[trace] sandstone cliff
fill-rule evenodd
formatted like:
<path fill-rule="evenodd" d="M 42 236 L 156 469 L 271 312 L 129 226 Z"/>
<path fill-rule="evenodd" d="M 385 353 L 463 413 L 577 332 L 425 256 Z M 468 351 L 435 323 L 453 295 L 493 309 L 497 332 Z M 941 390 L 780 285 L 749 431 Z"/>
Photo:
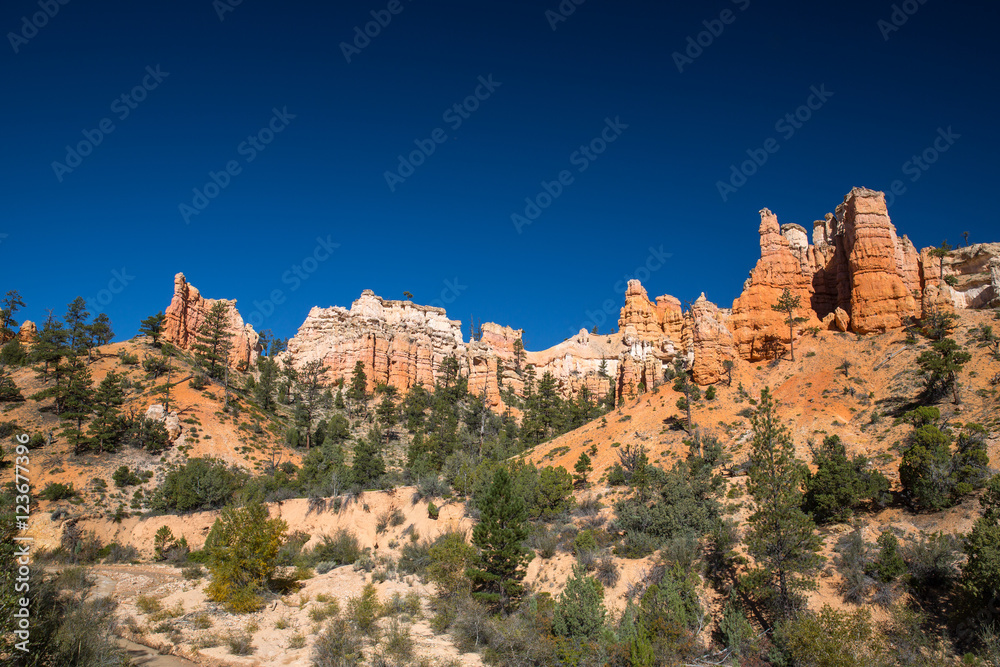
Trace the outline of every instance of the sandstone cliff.
<path fill-rule="evenodd" d="M 187 283 L 183 272 L 175 275 L 173 299 L 165 312 L 166 319 L 164 323 L 163 338 L 181 349 L 191 350 L 197 342 L 198 332 L 212 306 L 221 301 L 228 305 L 227 326 L 232 344 L 230 355 L 230 365 L 234 367 L 252 365 L 259 351 L 259 336 L 250 325 L 245 324 L 237 309 L 235 300 L 203 298 L 197 288 Z"/>

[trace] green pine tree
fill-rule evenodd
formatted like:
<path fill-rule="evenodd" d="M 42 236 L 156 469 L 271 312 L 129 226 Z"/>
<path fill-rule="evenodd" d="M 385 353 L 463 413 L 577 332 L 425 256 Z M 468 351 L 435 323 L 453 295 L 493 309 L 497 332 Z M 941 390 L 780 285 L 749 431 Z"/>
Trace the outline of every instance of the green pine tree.
<path fill-rule="evenodd" d="M 206 367 L 206 371 L 209 376 L 216 379 L 222 379 L 232 344 L 228 329 L 229 305 L 223 301 L 217 301 L 210 309 L 200 327 L 196 336 L 197 343 L 193 346 L 196 357 L 201 364 Z"/>
<path fill-rule="evenodd" d="M 81 354 L 88 353 L 91 346 L 91 340 L 89 326 L 87 322 L 90 316 L 85 300 L 79 296 L 69 304 L 64 320 L 69 334 L 69 348 L 75 354 Z"/>
<path fill-rule="evenodd" d="M 347 399 L 351 402 L 353 411 L 358 412 L 363 412 L 368 397 L 367 386 L 367 377 L 364 368 L 364 363 L 358 359 L 355 365 L 352 375 L 350 386 L 347 393 Z"/>
<path fill-rule="evenodd" d="M 88 428 L 92 448 L 96 448 L 98 452 L 115 451 L 117 447 L 117 441 L 122 433 L 122 423 L 119 417 L 120 407 L 124 402 L 124 394 L 121 383 L 123 377 L 111 370 L 99 384 L 93 396 L 93 403 L 92 407 L 94 418 Z"/>
<path fill-rule="evenodd" d="M 516 493 L 509 472 L 502 466 L 495 472 L 491 485 L 478 504 L 481 512 L 480 521 L 474 528 L 472 542 L 479 550 L 479 556 L 475 564 L 468 569 L 468 576 L 472 584 L 472 596 L 494 607 L 508 611 L 514 607 L 524 593 L 522 581 L 526 573 L 525 568 L 535 554 L 522 544 L 530 532 L 527 509 L 523 499 Z"/>
<path fill-rule="evenodd" d="M 165 318 L 165 314 L 161 311 L 154 315 L 140 321 L 139 334 L 144 335 L 150 338 L 154 347 L 160 347 L 160 338 L 162 337 Z"/>
<path fill-rule="evenodd" d="M 585 569 L 577 564 L 573 569 L 573 574 L 568 580 L 554 608 L 552 626 L 553 631 L 556 635 L 576 639 L 597 639 L 605 625 L 606 610 L 603 603 L 603 588 L 597 580 L 587 575 Z"/>
<path fill-rule="evenodd" d="M 114 339 L 114 334 L 109 317 L 105 313 L 100 313 L 95 317 L 93 322 L 88 327 L 89 342 L 88 346 L 92 348 L 102 346 L 108 344 Z"/>
<path fill-rule="evenodd" d="M 93 393 L 91 373 L 81 358 L 73 356 L 68 359 L 65 365 L 65 381 L 56 395 L 60 418 L 66 420 L 62 425 L 64 429 L 62 433 L 74 447 L 74 453 L 78 454 L 88 449 L 89 443 L 83 431 L 83 423 L 93 411 Z"/>
<path fill-rule="evenodd" d="M 790 288 L 785 288 L 776 304 L 772 304 L 771 308 L 775 311 L 784 313 L 786 317 L 785 323 L 789 326 L 789 342 L 791 361 L 795 361 L 794 352 L 794 325 L 806 321 L 806 318 L 795 317 L 795 311 L 801 307 L 801 297 L 792 295 Z"/>
<path fill-rule="evenodd" d="M 816 533 L 814 521 L 802 511 L 802 488 L 807 472 L 806 464 L 795 458 L 794 444 L 786 427 L 779 421 L 775 403 L 768 388 L 762 390 L 758 408 L 752 419 L 753 438 L 747 489 L 753 500 L 753 511 L 748 519 L 747 548 L 756 563 L 747 580 L 757 597 L 777 620 L 789 618 L 802 604 L 801 592 L 815 588 L 815 574 L 824 559 L 818 554 L 823 541 Z"/>
<path fill-rule="evenodd" d="M 298 380 L 296 384 L 296 393 L 298 400 L 298 407 L 302 416 L 301 423 L 305 428 L 307 452 L 310 448 L 312 440 L 312 424 L 322 408 L 327 407 L 325 396 L 326 383 L 324 363 L 320 360 L 313 360 L 305 364 L 298 376 Z"/>
<path fill-rule="evenodd" d="M 26 306 L 17 290 L 9 290 L 0 302 L 0 345 L 4 344 L 16 337 L 16 333 L 14 330 L 19 324 L 14 318 L 18 310 Z"/>

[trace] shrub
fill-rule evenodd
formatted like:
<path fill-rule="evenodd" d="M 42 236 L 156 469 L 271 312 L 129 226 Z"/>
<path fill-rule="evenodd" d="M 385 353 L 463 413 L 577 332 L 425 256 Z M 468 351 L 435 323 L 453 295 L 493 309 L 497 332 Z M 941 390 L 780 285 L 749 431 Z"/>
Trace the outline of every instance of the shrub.
<path fill-rule="evenodd" d="M 337 617 L 333 619 L 327 626 L 316 638 L 311 655 L 311 659 L 314 667 L 346 667 L 363 664 L 363 650 L 364 640 L 346 619 Z"/>
<path fill-rule="evenodd" d="M 919 539 L 907 545 L 903 551 L 903 556 L 910 573 L 912 586 L 921 592 L 925 592 L 942 589 L 950 585 L 958 572 L 956 564 L 959 556 L 960 542 L 955 536 L 939 532 L 931 534 L 921 533 Z"/>
<path fill-rule="evenodd" d="M 796 665 L 836 665 L 840 667 L 864 667 L 874 664 L 884 664 L 883 660 L 889 657 L 885 646 L 871 624 L 870 614 L 867 609 L 860 609 L 852 613 L 835 611 L 827 605 L 818 613 L 803 612 L 780 628 L 778 640 L 786 649 Z"/>
<path fill-rule="evenodd" d="M 189 382 L 189 386 L 193 389 L 200 391 L 206 388 L 208 384 L 207 380 L 204 376 L 200 375 L 201 374 L 193 376 Z"/>
<path fill-rule="evenodd" d="M 433 502 L 429 502 L 427 510 L 428 512 L 428 517 L 433 520 L 437 520 L 439 516 L 439 510 Z"/>
<path fill-rule="evenodd" d="M 105 563 L 130 563 L 139 561 L 139 553 L 137 549 L 130 545 L 120 545 L 117 543 L 111 543 L 108 549 L 108 553 L 104 560 Z"/>
<path fill-rule="evenodd" d="M 423 576 L 426 572 L 431 561 L 430 556 L 431 542 L 427 540 L 412 542 L 409 542 L 403 545 L 400 552 L 400 557 L 398 563 L 398 567 L 401 572 Z"/>
<path fill-rule="evenodd" d="M 112 478 L 117 487 L 122 488 L 129 486 L 141 484 L 144 481 L 140 477 L 130 470 L 128 466 L 122 465 L 113 473 Z"/>
<path fill-rule="evenodd" d="M 529 546 L 538 552 L 539 556 L 544 559 L 549 559 L 553 557 L 559 544 L 559 534 L 544 525 L 538 525 L 533 531 L 529 539 Z"/>
<path fill-rule="evenodd" d="M 986 450 L 986 430 L 978 424 L 967 424 L 959 435 L 955 455 L 950 454 L 951 435 L 927 423 L 913 431 L 909 448 L 904 452 L 900 466 L 900 479 L 905 492 L 916 508 L 936 511 L 949 507 L 966 495 L 983 486 L 988 476 L 988 456 Z"/>
<path fill-rule="evenodd" d="M 907 571 L 907 567 L 899 548 L 898 541 L 893 533 L 887 530 L 882 532 L 877 541 L 880 548 L 878 555 L 870 568 L 870 572 L 875 578 L 884 583 L 890 582 Z"/>
<path fill-rule="evenodd" d="M 348 613 L 351 620 L 357 628 L 366 634 L 371 634 L 375 629 L 377 620 L 381 615 L 382 607 L 378 599 L 378 595 L 374 584 L 368 583 L 364 587 L 360 596 L 352 598 L 348 601 Z"/>
<path fill-rule="evenodd" d="M 571 509 L 574 503 L 573 493 L 573 481 L 568 471 L 561 466 L 555 468 L 548 466 L 539 471 L 538 478 L 537 494 L 533 503 L 529 502 L 529 517 L 547 520 Z"/>
<path fill-rule="evenodd" d="M 579 532 L 574 539 L 573 546 L 574 553 L 578 556 L 585 552 L 591 552 L 597 549 L 598 546 L 596 538 L 592 530 L 584 530 Z"/>
<path fill-rule="evenodd" d="M 430 563 L 428 570 L 429 577 L 437 585 L 439 595 L 445 598 L 454 597 L 469 591 L 470 583 L 466 575 L 467 566 L 476 558 L 476 550 L 466 542 L 464 534 L 452 530 L 439 536 L 429 551 Z"/>
<path fill-rule="evenodd" d="M 258 502 L 238 507 L 229 507 L 224 510 L 218 522 L 219 530 L 210 550 L 211 556 L 209 566 L 212 576 L 212 580 L 205 592 L 209 598 L 224 605 L 232 612 L 241 613 L 257 609 L 260 605 L 260 594 L 275 569 L 278 552 L 288 525 L 280 519 L 270 519 L 266 506 Z"/>
<path fill-rule="evenodd" d="M 246 480 L 246 476 L 234 468 L 230 468 L 222 461 L 210 458 L 192 458 L 179 467 L 168 472 L 163 482 L 154 494 L 150 504 L 154 509 L 184 512 L 193 510 L 218 508 L 230 501 Z"/>
<path fill-rule="evenodd" d="M 713 384 L 706 389 L 705 396 L 706 400 L 714 400 L 716 396 L 716 389 Z"/>
<path fill-rule="evenodd" d="M 308 555 L 307 561 L 311 563 L 335 563 L 334 567 L 353 564 L 361 557 L 362 553 L 359 541 L 354 533 L 342 528 L 336 531 L 332 536 L 323 536 L 322 541 L 313 548 Z"/>
<path fill-rule="evenodd" d="M 138 355 L 130 353 L 122 349 L 119 353 L 119 357 L 121 364 L 129 366 L 134 366 L 138 364 L 139 360 Z"/>
<path fill-rule="evenodd" d="M 848 460 L 845 447 L 837 435 L 826 437 L 821 447 L 813 451 L 813 462 L 817 467 L 816 472 L 808 475 L 805 480 L 806 492 L 804 500 L 804 509 L 812 514 L 817 523 L 848 520 L 855 509 L 867 504 L 883 505 L 888 499 L 889 482 L 882 473 L 871 468 L 869 459 L 859 454 Z"/>
<path fill-rule="evenodd" d="M 414 642 L 412 638 L 409 626 L 405 625 L 397 619 L 393 619 L 390 623 L 385 639 L 384 644 L 385 650 L 397 660 L 403 662 L 410 660 L 413 656 L 414 650 Z"/>
<path fill-rule="evenodd" d="M 617 583 L 620 578 L 619 569 L 610 553 L 604 553 L 598 561 L 596 569 L 595 577 L 600 583 L 609 588 L 613 588 Z"/>
<path fill-rule="evenodd" d="M 556 604 L 553 616 L 552 628 L 556 635 L 578 639 L 587 638 L 594 638 L 600 633 L 604 626 L 606 611 L 603 604 L 603 588 L 597 580 L 585 574 L 583 568 L 576 566 Z"/>
<path fill-rule="evenodd" d="M 51 501 L 55 501 L 72 498 L 78 494 L 72 482 L 68 484 L 69 485 L 56 482 L 49 482 L 42 491 L 37 494 L 39 498 Z"/>
<path fill-rule="evenodd" d="M 241 656 L 250 655 L 256 651 L 252 644 L 252 637 L 247 631 L 236 631 L 230 633 L 225 640 L 228 646 L 231 654 Z"/>

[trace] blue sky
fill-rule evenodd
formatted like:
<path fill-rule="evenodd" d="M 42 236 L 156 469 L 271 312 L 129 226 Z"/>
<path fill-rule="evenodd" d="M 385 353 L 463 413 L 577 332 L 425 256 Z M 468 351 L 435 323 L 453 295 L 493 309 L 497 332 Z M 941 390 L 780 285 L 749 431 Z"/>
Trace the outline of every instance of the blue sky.
<path fill-rule="evenodd" d="M 766 3 L 757 0 L 675 3 L 550 0 L 485 3 L 409 0 L 333 3 L 188 0 L 108 1 L 8 0 L 0 11 L 3 150 L 0 154 L 2 290 L 19 289 L 28 305 L 21 319 L 43 320 L 48 307 L 60 315 L 78 294 L 111 318 L 119 338 L 133 336 L 141 318 L 167 307 L 178 270 L 207 297 L 237 298 L 244 317 L 283 336 L 292 336 L 312 305 L 349 305 L 363 290 L 443 306 L 468 329 L 469 317 L 523 328 L 530 350 L 554 345 L 580 328 L 615 324 L 626 277 L 638 274 L 650 292 L 692 301 L 701 293 L 729 307 L 757 258 L 757 211 L 766 205 L 784 222 L 810 223 L 833 209 L 853 186 L 900 190 L 889 209 L 894 223 L 920 247 L 947 240 L 998 241 L 995 194 L 998 168 L 996 4 L 964 2 Z"/>

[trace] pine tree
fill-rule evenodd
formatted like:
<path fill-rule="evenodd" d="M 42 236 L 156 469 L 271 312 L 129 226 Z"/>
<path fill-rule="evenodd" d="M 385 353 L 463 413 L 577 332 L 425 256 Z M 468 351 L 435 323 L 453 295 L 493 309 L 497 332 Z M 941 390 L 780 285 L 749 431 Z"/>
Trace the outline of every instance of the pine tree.
<path fill-rule="evenodd" d="M 210 309 L 198 331 L 196 338 L 197 342 L 193 347 L 196 357 L 201 364 L 207 364 L 207 372 L 210 377 L 217 379 L 223 379 L 224 364 L 232 345 L 228 330 L 229 304 L 223 301 L 217 301 Z"/>
<path fill-rule="evenodd" d="M 353 483 L 364 488 L 368 488 L 386 473 L 385 463 L 378 446 L 378 439 L 373 439 L 369 433 L 369 437 L 361 438 L 354 449 L 354 457 L 351 470 L 351 478 Z"/>
<path fill-rule="evenodd" d="M 367 377 L 364 370 L 364 363 L 359 360 L 356 363 L 352 374 L 351 383 L 347 393 L 347 398 L 352 404 L 353 411 L 358 412 L 363 411 L 368 398 L 367 385 Z"/>
<path fill-rule="evenodd" d="M 597 580 L 587 575 L 585 569 L 579 565 L 574 565 L 573 574 L 567 581 L 564 589 L 556 603 L 553 614 L 552 628 L 555 635 L 577 639 L 596 639 L 604 628 L 606 612 L 603 602 L 603 588 Z"/>
<path fill-rule="evenodd" d="M 144 335 L 150 338 L 154 347 L 160 347 L 160 338 L 162 337 L 165 318 L 165 314 L 161 311 L 154 315 L 141 320 L 138 332 L 140 335 Z"/>
<path fill-rule="evenodd" d="M 590 458 L 586 452 L 582 452 L 575 465 L 574 469 L 576 473 L 575 477 L 575 481 L 578 486 L 585 487 L 587 484 L 587 476 L 593 469 L 592 463 Z"/>
<path fill-rule="evenodd" d="M 748 520 L 747 548 L 756 565 L 747 579 L 760 601 L 766 605 L 777 619 L 789 618 L 801 604 L 800 592 L 815 588 L 815 572 L 824 559 L 817 553 L 823 544 L 810 517 L 802 511 L 802 487 L 808 469 L 804 463 L 795 458 L 794 446 L 789 432 L 778 420 L 776 405 L 769 391 L 766 387 L 762 392 L 756 413 L 752 418 L 753 438 L 747 489 L 753 500 L 753 511 Z"/>
<path fill-rule="evenodd" d="M 89 347 L 98 347 L 110 343 L 114 336 L 109 317 L 105 313 L 100 313 L 95 317 L 93 323 L 88 327 L 89 339 Z"/>
<path fill-rule="evenodd" d="M 964 548 L 969 559 L 962 567 L 962 586 L 972 599 L 984 606 L 990 604 L 1000 589 L 1000 475 L 994 475 L 979 501 L 983 509 L 983 514 L 975 523 L 971 532 L 967 535 Z"/>
<path fill-rule="evenodd" d="M 523 499 L 516 493 L 509 472 L 502 466 L 495 473 L 490 487 L 478 503 L 481 512 L 480 521 L 474 528 L 472 542 L 480 551 L 477 562 L 467 570 L 467 574 L 472 583 L 472 593 L 473 597 L 505 611 L 512 609 L 524 593 L 522 581 L 526 573 L 525 569 L 534 554 L 522 544 L 530 532 L 527 509 Z"/>
<path fill-rule="evenodd" d="M 99 384 L 93 396 L 93 403 L 92 407 L 94 418 L 87 429 L 93 446 L 98 452 L 113 451 L 117 449 L 117 441 L 122 432 L 122 423 L 119 417 L 119 408 L 124 402 L 124 394 L 121 384 L 122 376 L 111 370 Z"/>
<path fill-rule="evenodd" d="M 789 343 L 791 360 L 795 362 L 794 351 L 794 328 L 795 324 L 807 321 L 803 318 L 795 317 L 795 311 L 801 307 L 801 298 L 798 296 L 793 296 L 789 289 L 785 287 L 777 303 L 771 306 L 772 310 L 786 314 L 786 323 L 789 327 Z"/>
<path fill-rule="evenodd" d="M 933 398 L 947 391 L 952 390 L 955 404 L 960 403 L 959 384 L 957 378 L 958 374 L 971 359 L 971 354 L 959 348 L 958 342 L 950 338 L 944 338 L 931 343 L 932 350 L 923 352 L 917 359 L 917 365 L 921 368 L 925 378 L 925 390 L 928 397 Z"/>
<path fill-rule="evenodd" d="M 16 337 L 14 329 L 19 324 L 14 318 L 17 311 L 25 305 L 18 291 L 14 290 L 9 290 L 0 302 L 0 346 Z"/>
<path fill-rule="evenodd" d="M 32 356 L 34 360 L 44 364 L 42 375 L 43 379 L 51 366 L 53 370 L 58 371 L 59 362 L 70 353 L 69 344 L 69 335 L 62 323 L 52 317 L 50 313 L 38 335 L 38 339 L 32 347 Z M 58 384 L 59 377 L 57 371 L 56 378 Z"/>
<path fill-rule="evenodd" d="M 268 357 L 263 357 L 258 360 L 259 378 L 255 385 L 253 390 L 255 398 L 263 411 L 268 412 L 273 412 L 275 405 L 274 394 L 278 372 L 277 363 Z"/>
<path fill-rule="evenodd" d="M 521 367 L 526 357 L 525 350 L 521 337 L 518 337 L 513 344 L 513 348 L 515 359 L 515 367 L 518 374 L 521 370 Z"/>
<path fill-rule="evenodd" d="M 376 413 L 379 420 L 385 428 L 387 441 L 389 440 L 393 428 L 396 424 L 398 420 L 398 412 L 395 404 L 388 394 L 383 397 L 376 409 Z"/>
<path fill-rule="evenodd" d="M 306 450 L 310 450 L 312 439 L 312 423 L 326 403 L 324 391 L 326 387 L 325 376 L 325 368 L 321 360 L 314 360 L 306 363 L 299 374 L 296 390 L 302 415 L 302 419 L 306 434 Z"/>
<path fill-rule="evenodd" d="M 77 355 L 89 352 L 90 344 L 90 334 L 87 322 L 90 316 L 85 300 L 79 296 L 68 305 L 67 313 L 64 318 L 69 336 L 69 347 L 72 352 Z"/>
<path fill-rule="evenodd" d="M 83 423 L 92 412 L 93 392 L 91 374 L 82 359 L 74 356 L 69 358 L 65 365 L 65 383 L 57 390 L 56 401 L 59 417 L 66 420 L 63 424 L 63 433 L 67 438 L 68 442 L 74 446 L 74 452 L 78 454 L 87 449 L 88 443 L 82 429 Z"/>
<path fill-rule="evenodd" d="M 19 402 L 25 400 L 20 390 L 7 369 L 0 365 L 0 403 L 5 402 Z"/>

